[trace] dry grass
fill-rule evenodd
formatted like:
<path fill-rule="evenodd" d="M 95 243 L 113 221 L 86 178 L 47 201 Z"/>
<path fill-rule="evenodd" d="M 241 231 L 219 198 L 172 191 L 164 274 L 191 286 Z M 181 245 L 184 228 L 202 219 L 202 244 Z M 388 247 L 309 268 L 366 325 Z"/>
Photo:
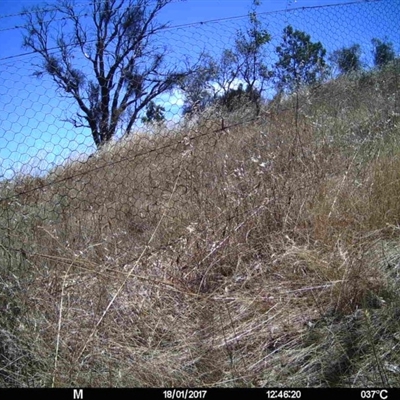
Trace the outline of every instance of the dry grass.
<path fill-rule="evenodd" d="M 319 92 L 316 108 L 296 109 L 289 103 L 263 112 L 257 121 L 219 131 L 220 121 L 212 121 L 171 132 L 161 130 L 157 135 L 142 134 L 106 149 L 88 161 L 71 163 L 41 179 L 25 178 L 2 190 L 1 215 L 1 252 L 0 386 L 188 387 L 333 386 L 398 386 L 400 382 L 399 334 L 399 203 L 400 181 L 399 148 L 391 141 L 374 140 L 367 151 L 363 140 L 344 146 L 347 130 L 365 108 L 363 92 L 345 118 L 335 121 L 325 108 Z M 400 133 L 395 121 L 385 128 L 386 139 Z"/>

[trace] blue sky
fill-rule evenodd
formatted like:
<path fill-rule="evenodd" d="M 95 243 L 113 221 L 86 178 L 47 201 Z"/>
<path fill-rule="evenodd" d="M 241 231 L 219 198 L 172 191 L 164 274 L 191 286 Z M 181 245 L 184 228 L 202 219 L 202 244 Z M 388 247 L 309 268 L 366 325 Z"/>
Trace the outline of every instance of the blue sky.
<path fill-rule="evenodd" d="M 0 133 L 0 179 L 9 178 L 20 172 L 37 174 L 80 154 L 89 154 L 95 150 L 90 132 L 85 128 L 77 129 L 64 120 L 73 114 L 75 103 L 59 94 L 49 78 L 38 79 L 32 76 L 35 69 L 32 64 L 40 62 L 37 57 L 27 54 L 28 50 L 21 48 L 22 32 L 20 28 L 25 22 L 19 14 L 22 9 L 45 4 L 34 0 L 22 0 L 16 1 L 0 0 Z M 386 0 L 368 3 L 339 0 L 324 0 L 270 1 L 264 0 L 258 11 L 272 36 L 268 51 L 271 66 L 275 61 L 274 49 L 279 43 L 283 28 L 289 24 L 310 34 L 313 41 L 321 41 L 328 53 L 338 48 L 356 43 L 361 44 L 363 51 L 362 60 L 367 64 L 371 62 L 371 42 L 372 37 L 385 38 L 393 42 L 398 55 L 400 50 L 400 0 Z M 184 55 L 194 56 L 204 49 L 216 57 L 231 44 L 238 28 L 246 23 L 246 16 L 252 0 L 188 0 L 175 2 L 166 7 L 160 15 L 160 20 L 174 26 L 163 34 L 163 40 L 171 46 L 171 62 L 180 63 Z M 178 92 L 170 96 L 164 95 L 157 101 L 168 110 L 169 118 L 178 117 L 182 100 Z M 90 0 L 75 0 L 83 8 Z M 228 19 L 241 16 L 245 18 Z M 188 25 L 199 22 L 204 24 Z M 333 4 L 337 6 L 322 7 Z"/>

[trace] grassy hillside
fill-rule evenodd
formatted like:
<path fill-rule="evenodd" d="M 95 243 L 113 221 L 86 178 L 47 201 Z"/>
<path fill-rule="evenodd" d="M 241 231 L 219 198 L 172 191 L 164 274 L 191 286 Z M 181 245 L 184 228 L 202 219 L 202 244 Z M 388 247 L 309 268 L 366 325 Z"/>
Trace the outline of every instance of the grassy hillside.
<path fill-rule="evenodd" d="M 76 161 L 52 171 L 46 178 L 23 177 L 2 187 L 0 206 L 0 386 L 97 386 L 161 387 L 168 386 L 227 387 L 296 386 L 329 387 L 400 386 L 400 201 L 400 135 L 398 70 L 388 66 L 384 71 L 367 74 L 360 78 L 342 78 L 302 95 L 266 106 L 259 119 L 220 131 L 220 118 L 201 118 L 195 126 L 149 135 L 141 134 L 107 148 L 87 161 Z M 240 121 L 239 115 L 226 117 L 225 124 Z"/>

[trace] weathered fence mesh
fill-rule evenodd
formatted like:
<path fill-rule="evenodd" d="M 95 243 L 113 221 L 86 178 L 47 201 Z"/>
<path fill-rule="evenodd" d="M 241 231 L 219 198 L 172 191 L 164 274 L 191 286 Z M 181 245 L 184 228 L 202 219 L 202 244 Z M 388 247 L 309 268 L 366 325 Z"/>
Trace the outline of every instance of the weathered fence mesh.
<path fill-rule="evenodd" d="M 282 320 L 290 321 L 291 329 L 300 329 L 315 307 L 288 296 L 295 276 L 297 285 L 314 286 L 345 280 L 341 268 L 348 260 L 340 248 L 354 239 L 347 229 L 363 226 L 375 229 L 378 223 L 372 218 L 359 218 L 355 211 L 370 207 L 367 201 L 354 204 L 347 199 L 335 199 L 365 188 L 364 197 L 374 196 L 373 187 L 346 186 L 350 174 L 358 183 L 369 171 L 353 169 L 362 157 L 370 157 L 371 143 L 393 139 L 399 131 L 400 93 L 398 57 L 380 69 L 372 69 L 371 40 L 377 38 L 399 40 L 398 24 L 400 9 L 398 1 L 368 1 L 321 7 L 307 8 L 257 15 L 272 37 L 265 47 L 264 61 L 273 71 L 284 28 L 289 25 L 310 35 L 312 42 L 320 41 L 329 54 L 341 47 L 360 44 L 361 71 L 341 75 L 334 68 L 317 84 L 278 94 L 276 80 L 267 78 L 259 111 L 251 101 L 244 101 L 230 110 L 217 102 L 189 115 L 182 115 L 183 95 L 175 91 L 156 100 L 165 110 L 163 123 L 144 124 L 139 120 L 127 137 L 118 136 L 97 152 L 89 131 L 66 122 L 77 110 L 73 100 L 62 96 L 48 77 L 32 77 L 38 59 L 32 54 L 0 62 L 0 260 L 2 325 L 4 334 L 17 331 L 28 341 L 27 328 L 37 333 L 31 354 L 15 339 L 16 352 L 6 357 L 17 361 L 0 375 L 7 385 L 29 385 L 23 376 L 30 376 L 30 385 L 172 386 L 239 385 L 226 371 L 253 378 L 241 382 L 246 386 L 278 385 L 281 378 L 289 385 L 324 385 L 321 379 L 300 370 L 298 381 L 290 381 L 291 372 L 265 376 L 266 365 L 279 370 L 281 363 L 265 355 L 275 351 L 265 344 L 280 334 L 290 343 Z M 225 49 L 231 48 L 239 28 L 246 29 L 247 16 L 165 29 L 159 41 L 168 45 L 171 66 L 207 53 L 218 60 Z M 363 274 L 361 260 L 347 275 L 363 285 L 359 291 L 347 286 L 315 294 L 320 308 L 336 300 L 335 307 L 345 313 L 356 308 L 367 293 L 380 283 L 374 272 Z M 265 316 L 278 300 L 285 304 L 272 329 L 264 323 Z M 301 355 L 288 354 L 294 368 L 302 366 Z M 314 253 L 306 247 L 312 244 L 325 243 Z M 320 199 L 331 194 L 335 201 L 331 204 Z M 326 248 L 332 245 L 333 257 L 326 256 Z M 132 364 L 119 364 L 133 356 Z M 235 358 L 242 360 L 231 371 Z M 340 245 L 333 245 L 339 231 Z M 375 214 L 387 218 L 383 209 Z M 279 264 L 288 266 L 278 271 Z"/>
<path fill-rule="evenodd" d="M 227 131 L 230 125 L 245 125 L 256 121 L 266 126 L 277 101 L 268 103 L 277 92 L 273 78 L 266 83 L 264 112 L 256 118 L 254 111 L 245 107 L 234 113 L 227 113 L 213 106 L 189 122 L 181 115 L 181 98 L 171 96 L 162 103 L 169 111 L 162 127 L 137 126 L 128 138 L 114 145 L 103 154 L 88 160 L 88 155 L 94 151 L 94 145 L 87 130 L 74 128 L 65 120 L 76 112 L 73 102 L 60 96 L 54 89 L 54 83 L 48 78 L 37 79 L 32 77 L 38 63 L 33 55 L 18 57 L 17 61 L 2 61 L 1 155 L 2 161 L 0 173 L 3 178 L 2 203 L 12 200 L 40 203 L 46 210 L 59 214 L 67 201 L 70 207 L 97 213 L 110 212 L 110 216 L 128 214 L 134 217 L 156 218 L 162 210 L 161 205 L 171 192 L 178 174 L 186 185 L 179 185 L 168 212 L 180 212 L 181 204 L 189 201 L 191 194 L 187 182 L 196 182 L 207 174 L 207 165 L 213 152 L 219 153 L 229 139 L 220 139 L 222 133 Z M 272 39 L 267 45 L 266 62 L 272 67 L 277 58 L 275 50 L 281 40 L 283 28 L 289 24 L 308 33 L 314 41 L 321 41 L 327 50 L 335 51 L 339 39 L 351 38 L 351 43 L 358 43 L 363 50 L 361 61 L 371 64 L 371 38 L 391 36 L 391 30 L 398 16 L 396 5 L 383 0 L 261 14 L 259 18 L 267 27 Z M 363 116 L 353 134 L 362 136 L 376 117 L 377 112 L 387 114 L 389 123 L 391 114 L 399 111 L 398 74 L 393 69 L 387 71 L 384 79 L 370 75 L 362 80 L 341 79 L 325 83 L 311 92 L 307 90 L 286 101 L 284 109 L 297 108 L 296 112 L 302 115 L 317 114 L 324 119 L 323 124 L 340 125 L 360 102 L 360 93 L 364 90 L 367 98 L 363 99 Z M 233 42 L 238 29 L 246 26 L 247 16 L 166 29 L 162 32 L 163 38 L 170 46 L 171 64 L 204 52 L 218 58 Z M 387 87 L 393 92 L 389 97 L 379 96 L 379 91 L 386 92 Z M 378 96 L 369 96 L 374 87 L 378 92 Z M 222 33 L 226 41 L 218 40 Z M 227 163 L 222 160 L 214 160 L 220 164 Z"/>

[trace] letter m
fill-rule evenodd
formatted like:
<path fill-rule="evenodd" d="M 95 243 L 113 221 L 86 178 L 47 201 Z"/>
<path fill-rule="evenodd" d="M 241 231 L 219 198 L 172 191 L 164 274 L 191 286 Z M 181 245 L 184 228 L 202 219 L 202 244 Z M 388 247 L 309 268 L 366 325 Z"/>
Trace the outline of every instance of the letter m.
<path fill-rule="evenodd" d="M 83 389 L 78 389 L 80 390 L 74 389 L 73 392 L 73 399 L 81 399 L 83 400 Z"/>

